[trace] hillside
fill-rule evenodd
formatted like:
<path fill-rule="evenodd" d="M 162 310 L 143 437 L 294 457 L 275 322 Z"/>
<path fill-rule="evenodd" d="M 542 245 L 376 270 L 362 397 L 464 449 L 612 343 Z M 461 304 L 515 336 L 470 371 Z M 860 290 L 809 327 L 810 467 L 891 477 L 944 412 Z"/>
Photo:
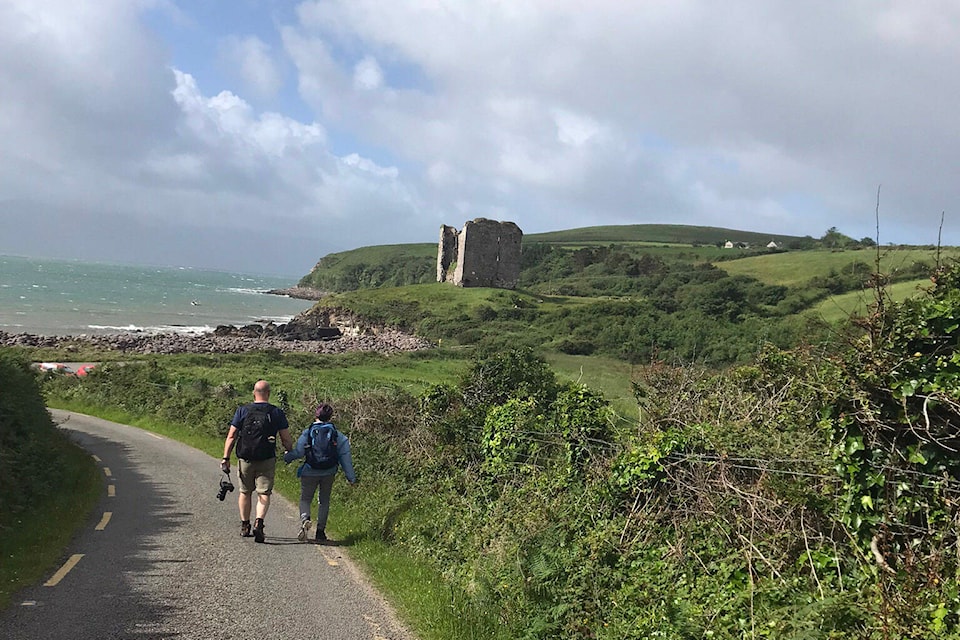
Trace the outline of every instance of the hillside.
<path fill-rule="evenodd" d="M 749 361 L 764 341 L 786 348 L 829 333 L 823 320 L 840 321 L 839 305 L 823 306 L 831 297 L 868 290 L 876 263 L 890 284 L 928 278 L 939 255 L 932 249 L 887 247 L 871 250 L 833 230 L 819 240 L 708 227 L 669 225 L 633 225 L 616 227 L 593 227 L 525 236 L 518 290 L 465 290 L 435 283 L 436 246 L 428 244 L 394 245 L 363 248 L 325 256 L 300 284 L 333 293 L 319 303 L 319 309 L 342 308 L 373 322 L 397 326 L 444 345 L 469 346 L 485 350 L 527 345 L 547 354 L 603 357 L 631 363 L 646 362 L 655 357 L 720 365 Z M 721 248 L 725 239 L 748 245 L 740 248 Z M 796 249 L 766 249 L 771 240 L 782 246 L 809 247 Z M 939 259 L 960 256 L 956 249 L 944 250 Z M 898 287 L 894 293 L 903 295 L 916 289 Z M 851 310 L 864 308 L 845 304 Z"/>
<path fill-rule="evenodd" d="M 677 225 L 625 225 L 592 227 L 525 235 L 523 240 L 524 246 L 547 245 L 574 250 L 587 247 L 617 245 L 635 251 L 644 251 L 692 260 L 715 260 L 730 259 L 732 251 L 719 248 L 726 241 L 748 244 L 756 250 L 766 251 L 765 247 L 771 240 L 784 247 L 814 247 L 815 239 L 712 227 Z M 299 281 L 298 285 L 326 291 L 348 291 L 362 288 L 426 283 L 435 281 L 437 252 L 437 243 L 415 243 L 411 244 L 370 246 L 329 254 L 320 259 L 313 269 Z M 742 249 L 737 249 L 738 255 L 745 253 Z"/>
<path fill-rule="evenodd" d="M 588 227 L 559 231 L 525 235 L 524 242 L 536 242 L 558 244 L 635 244 L 640 243 L 685 245 L 689 246 L 722 244 L 727 241 L 746 243 L 753 245 L 764 246 L 771 241 L 783 246 L 791 244 L 801 246 L 805 244 L 811 247 L 815 240 L 811 238 L 701 226 L 677 225 L 637 224 Z"/>

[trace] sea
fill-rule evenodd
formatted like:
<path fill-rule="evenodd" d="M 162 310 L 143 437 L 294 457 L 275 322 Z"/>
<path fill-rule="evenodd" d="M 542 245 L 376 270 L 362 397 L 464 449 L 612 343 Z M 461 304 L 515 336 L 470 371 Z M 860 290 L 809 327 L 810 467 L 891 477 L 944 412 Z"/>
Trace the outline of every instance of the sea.
<path fill-rule="evenodd" d="M 212 331 L 219 325 L 241 326 L 253 323 L 285 323 L 315 303 L 265 292 L 295 286 L 297 278 L 279 276 L 244 274 L 187 267 L 153 267 L 6 256 L 0 256 L 0 331 L 50 336 L 68 336 L 125 333 L 130 332 L 199 334 Z"/>

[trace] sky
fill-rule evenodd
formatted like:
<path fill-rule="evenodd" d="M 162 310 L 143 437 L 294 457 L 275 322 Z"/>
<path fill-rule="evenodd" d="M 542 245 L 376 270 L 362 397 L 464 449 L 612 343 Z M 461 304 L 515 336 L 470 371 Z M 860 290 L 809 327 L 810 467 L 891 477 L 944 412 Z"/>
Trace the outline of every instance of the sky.
<path fill-rule="evenodd" d="M 0 0 L 0 254 L 208 268 L 301 277 L 324 255 L 363 246 L 438 241 L 441 224 L 456 227 L 479 217 L 516 222 L 525 234 L 600 225 L 687 224 L 820 238 L 832 226 L 848 236 L 897 243 L 960 245 L 960 3 L 955 0 L 591 0 L 315 0 Z"/>

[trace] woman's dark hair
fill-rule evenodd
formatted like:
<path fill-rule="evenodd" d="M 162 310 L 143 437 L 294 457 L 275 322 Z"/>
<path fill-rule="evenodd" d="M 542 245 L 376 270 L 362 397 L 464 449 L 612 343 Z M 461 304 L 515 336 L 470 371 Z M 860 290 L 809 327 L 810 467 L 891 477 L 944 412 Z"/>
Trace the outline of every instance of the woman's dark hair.
<path fill-rule="evenodd" d="M 332 406 L 326 403 L 322 403 L 316 408 L 315 415 L 316 419 L 325 421 L 330 419 L 334 411 Z"/>

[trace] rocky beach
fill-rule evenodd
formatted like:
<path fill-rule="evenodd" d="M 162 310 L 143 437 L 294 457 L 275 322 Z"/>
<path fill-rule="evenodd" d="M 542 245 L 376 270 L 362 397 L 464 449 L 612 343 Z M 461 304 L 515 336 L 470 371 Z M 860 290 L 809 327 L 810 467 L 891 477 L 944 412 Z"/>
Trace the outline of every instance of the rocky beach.
<path fill-rule="evenodd" d="M 434 348 L 434 343 L 393 328 L 364 325 L 350 316 L 341 315 L 342 326 L 328 322 L 334 317 L 328 312 L 319 317 L 312 313 L 285 324 L 253 324 L 240 327 L 222 325 L 212 332 L 195 334 L 131 332 L 97 335 L 44 336 L 25 333 L 8 333 L 0 331 L 0 347 L 39 347 L 74 351 L 83 346 L 125 353 L 151 354 L 202 353 L 239 353 L 268 350 L 333 354 L 357 351 L 387 354 Z"/>

